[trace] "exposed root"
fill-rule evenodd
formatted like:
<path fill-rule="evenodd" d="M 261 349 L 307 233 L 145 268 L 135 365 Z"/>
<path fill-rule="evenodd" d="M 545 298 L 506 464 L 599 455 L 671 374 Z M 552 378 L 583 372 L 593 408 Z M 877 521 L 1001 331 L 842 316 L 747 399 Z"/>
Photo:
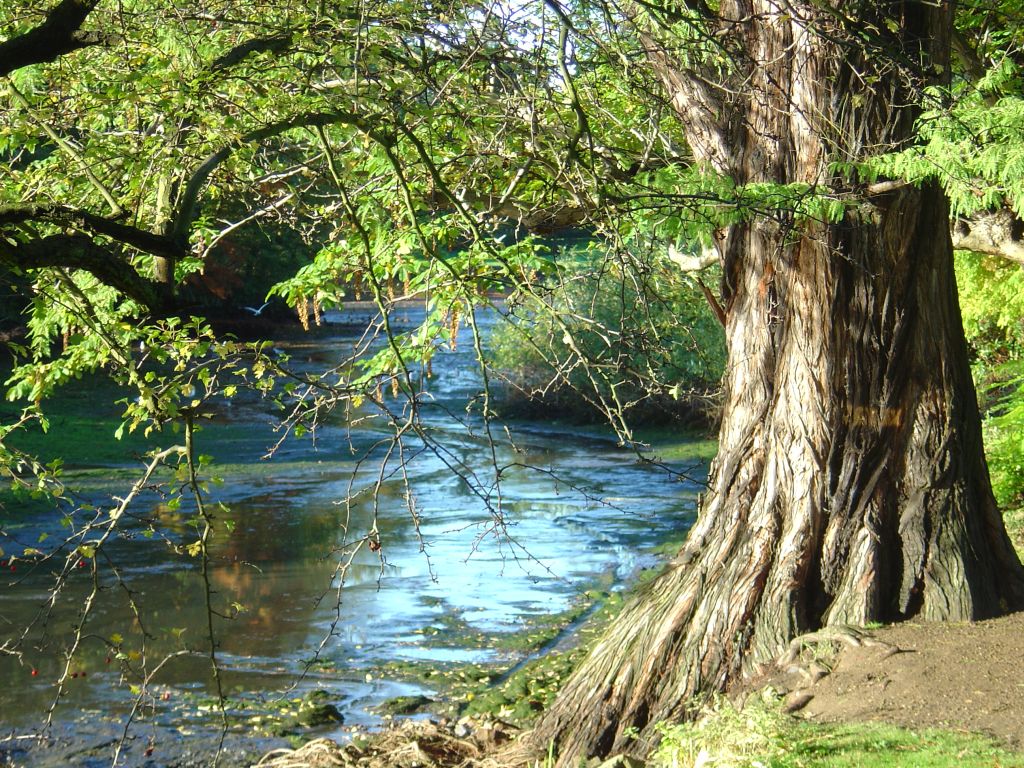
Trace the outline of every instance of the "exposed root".
<path fill-rule="evenodd" d="M 811 665 L 820 665 L 821 658 L 832 658 L 840 646 L 857 647 L 880 647 L 892 651 L 888 655 L 898 653 L 899 649 L 874 638 L 861 628 L 849 626 L 831 626 L 818 631 L 799 636 L 792 640 L 787 650 L 779 658 L 777 663 L 781 668 L 786 669 L 800 662 L 809 650 L 812 656 Z"/>
<path fill-rule="evenodd" d="M 786 714 L 792 714 L 804 708 L 813 698 L 813 694 L 805 690 L 798 690 L 792 692 L 785 697 L 782 704 L 782 711 Z"/>

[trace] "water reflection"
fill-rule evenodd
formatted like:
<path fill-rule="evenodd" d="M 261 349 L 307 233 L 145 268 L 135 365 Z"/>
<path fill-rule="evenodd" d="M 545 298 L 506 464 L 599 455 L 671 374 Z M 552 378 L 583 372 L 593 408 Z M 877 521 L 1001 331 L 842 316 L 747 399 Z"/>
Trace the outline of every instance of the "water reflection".
<path fill-rule="evenodd" d="M 620 582 L 650 557 L 644 551 L 687 524 L 697 488 L 635 463 L 610 442 L 535 424 L 517 435 L 517 446 L 499 445 L 498 462 L 504 469 L 502 526 L 434 452 L 419 452 L 407 466 L 420 532 L 411 522 L 406 488 L 395 479 L 384 484 L 377 503 L 342 504 L 356 470 L 355 487 L 376 482 L 372 464 L 357 470 L 355 456 L 382 435 L 369 429 L 350 433 L 337 426 L 322 430 L 316 445 L 296 442 L 269 464 L 258 462 L 268 438 L 211 426 L 203 450 L 231 463 L 226 483 L 211 492 L 222 504 L 209 579 L 218 616 L 214 621 L 218 655 L 226 670 L 224 682 L 231 695 L 264 696 L 287 690 L 319 647 L 321 663 L 310 668 L 300 687 L 329 686 L 350 723 L 372 720 L 366 707 L 408 689 L 393 681 L 365 679 L 365 669 L 395 659 L 454 661 L 495 659 L 496 652 L 467 645 L 425 643 L 423 631 L 452 615 L 482 634 L 515 631 L 528 616 L 565 610 L 584 588 L 610 573 Z M 101 570 L 98 598 L 56 721 L 98 743 L 116 732 L 131 707 L 133 678 L 122 674 L 121 663 L 148 674 L 160 660 L 181 652 L 153 675 L 146 727 L 169 733 L 185 727 L 203 734 L 194 713 L 197 696 L 214 692 L 207 653 L 205 592 L 198 562 L 181 546 L 195 536 L 187 503 L 174 510 L 154 495 L 144 503 L 168 533 L 169 541 L 145 537 L 146 519 L 139 519 L 135 536 L 113 541 L 106 551 L 124 583 Z M 92 583 L 88 569 L 73 575 L 62 600 L 23 658 L 0 657 L 0 721 L 10 729 L 38 726 L 54 696 L 63 651 L 70 643 Z M 427 413 L 428 425 L 465 466 L 487 476 L 486 446 L 456 426 L 444 413 L 477 386 L 468 352 L 450 353 L 435 363 L 432 393 L 438 405 Z M 52 577 L 40 572 L 0 589 L 0 636 L 7 638 L 41 609 Z M 310 366 L 341 358 L 337 349 L 352 340 L 339 337 L 302 350 Z M 345 588 L 339 591 L 339 561 L 373 529 L 381 550 L 363 546 L 344 572 Z M 224 414 L 227 422 L 266 423 L 267 417 L 252 405 Z M 21 523 L 22 538 L 58 532 L 52 521 L 29 519 Z M 80 716 L 88 711 L 104 713 L 83 730 Z M 88 491 L 98 496 L 104 485 L 93 481 Z"/>

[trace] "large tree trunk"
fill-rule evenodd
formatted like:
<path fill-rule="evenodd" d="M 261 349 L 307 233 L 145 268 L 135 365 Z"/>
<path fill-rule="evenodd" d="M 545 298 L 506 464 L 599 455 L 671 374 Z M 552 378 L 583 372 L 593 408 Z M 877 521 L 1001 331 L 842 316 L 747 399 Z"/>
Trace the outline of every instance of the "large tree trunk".
<path fill-rule="evenodd" d="M 778 657 L 794 636 L 823 626 L 907 619 L 967 620 L 993 615 L 1022 604 L 1024 576 L 992 497 L 955 289 L 946 200 L 938 187 L 854 184 L 832 173 L 832 164 L 896 146 L 910 138 L 918 88 L 947 69 L 951 8 L 926 2 L 858 3 L 853 23 L 806 3 L 722 2 L 722 17 L 741 21 L 723 29 L 750 57 L 737 66 L 746 98 L 711 105 L 705 84 L 680 72 L 663 48 L 651 56 L 691 132 L 693 151 L 739 182 L 805 183 L 857 198 L 837 223 L 777 211 L 732 226 L 719 237 L 729 361 L 720 448 L 697 524 L 670 569 L 626 608 L 537 725 L 531 741 L 542 750 L 554 741 L 562 765 L 574 765 L 578 757 L 643 750 L 652 740 L 654 722 L 684 717 L 695 695 L 723 687 Z M 887 61 L 848 34 L 850 29 L 873 30 L 895 48 Z M 916 73 L 892 64 L 894 59 L 920 67 Z"/>

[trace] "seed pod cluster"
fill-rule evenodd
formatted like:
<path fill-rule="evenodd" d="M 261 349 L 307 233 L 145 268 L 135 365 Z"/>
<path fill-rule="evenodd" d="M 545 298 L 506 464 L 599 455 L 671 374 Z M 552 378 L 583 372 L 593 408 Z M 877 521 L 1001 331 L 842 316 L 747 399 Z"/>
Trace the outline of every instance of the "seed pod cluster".
<path fill-rule="evenodd" d="M 310 312 L 310 307 L 308 298 L 304 295 L 300 295 L 296 302 L 296 309 L 300 323 L 305 331 L 310 331 L 310 326 L 309 318 Z"/>
<path fill-rule="evenodd" d="M 461 305 L 457 302 L 452 304 L 448 317 L 449 343 L 449 347 L 451 351 L 456 351 L 457 345 L 457 336 L 461 320 L 460 313 Z"/>

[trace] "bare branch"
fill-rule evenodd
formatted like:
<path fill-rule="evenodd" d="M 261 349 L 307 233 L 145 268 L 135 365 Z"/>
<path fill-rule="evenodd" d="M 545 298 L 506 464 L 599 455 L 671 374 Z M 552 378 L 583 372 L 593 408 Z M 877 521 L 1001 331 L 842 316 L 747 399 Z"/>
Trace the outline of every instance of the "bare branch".
<path fill-rule="evenodd" d="M 702 270 L 711 267 L 719 262 L 719 257 L 716 250 L 712 248 L 705 249 L 701 254 L 694 256 L 679 251 L 674 244 L 670 244 L 668 248 L 668 253 L 669 259 L 679 267 L 682 272 L 693 272 Z"/>
<path fill-rule="evenodd" d="M 1000 257 L 1024 265 L 1024 222 L 1008 209 L 1004 208 L 994 212 L 981 214 L 968 218 L 963 217 L 953 220 L 951 230 L 954 248 Z"/>

